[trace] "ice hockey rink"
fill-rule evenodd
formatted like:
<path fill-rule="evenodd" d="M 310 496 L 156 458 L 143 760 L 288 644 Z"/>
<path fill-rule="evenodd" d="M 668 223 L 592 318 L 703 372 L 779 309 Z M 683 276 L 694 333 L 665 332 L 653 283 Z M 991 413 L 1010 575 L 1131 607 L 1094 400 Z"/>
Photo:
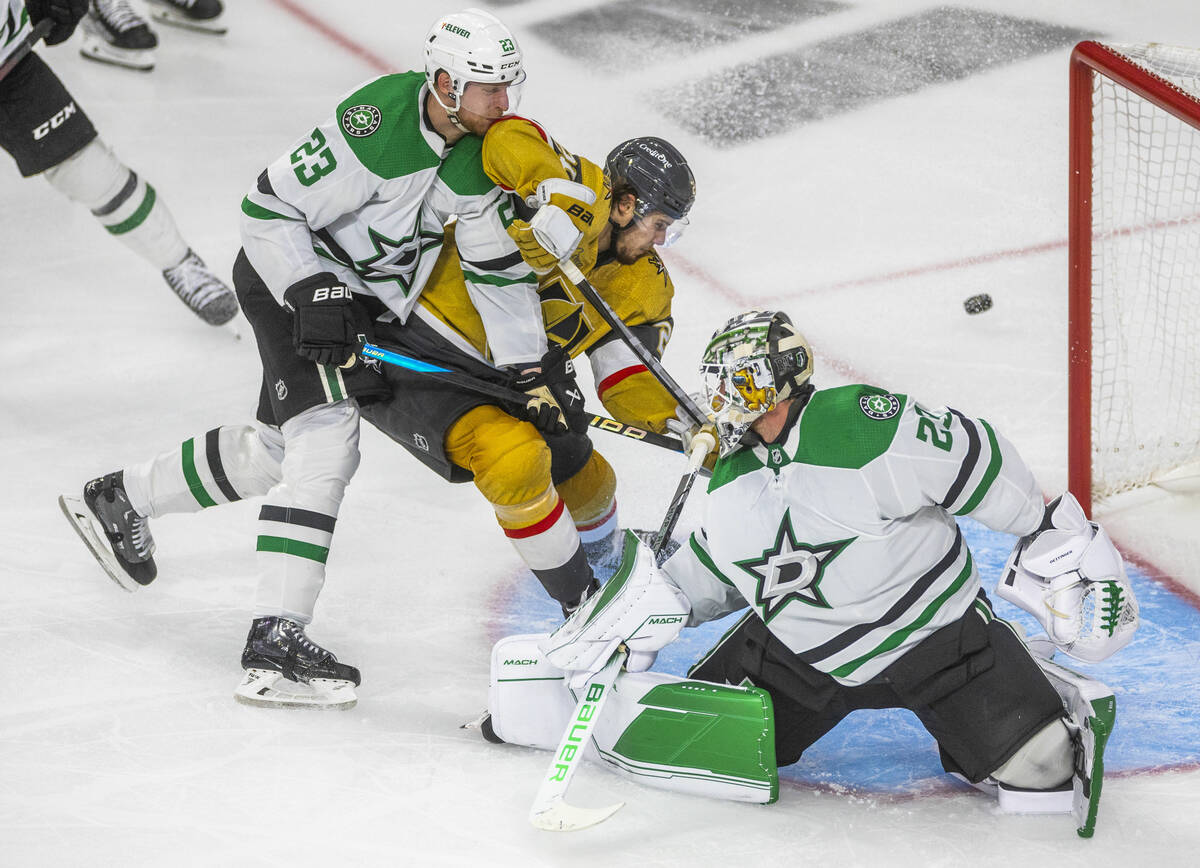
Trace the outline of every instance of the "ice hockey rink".
<path fill-rule="evenodd" d="M 133 595 L 107 580 L 58 511 L 57 495 L 219 425 L 252 419 L 261 371 L 249 327 L 210 329 L 172 297 L 158 275 L 39 179 L 21 180 L 11 160 L 0 160 L 0 398 L 0 674 L 0 866 L 403 865 L 407 866 L 854 865 L 1197 865 L 1200 782 L 1200 497 L 1157 492 L 1114 503 L 1098 514 L 1136 570 L 1144 624 L 1120 660 L 1091 669 L 1114 688 L 1119 708 L 1096 837 L 1078 839 L 1069 816 L 1001 816 L 993 801 L 940 775 L 934 742 L 904 715 L 857 712 L 783 777 L 776 805 L 728 804 L 650 789 L 589 764 L 572 784 L 572 802 L 627 805 L 606 823 L 572 835 L 535 831 L 525 817 L 550 754 L 488 743 L 460 726 L 485 708 L 490 645 L 504 634 L 552 629 L 557 620 L 473 487 L 447 485 L 367 426 L 361 466 L 344 503 L 311 636 L 364 673 L 355 709 L 323 712 L 245 707 L 232 699 L 255 590 L 255 501 L 155 521 L 159 580 Z M 818 386 L 865 381 L 987 418 L 1023 452 L 1048 496 L 1066 488 L 1067 75 L 1070 46 L 1084 37 L 1200 45 L 1200 10 L 1192 0 L 671 0 L 476 0 L 517 32 L 530 74 L 520 113 L 540 120 L 566 146 L 599 162 L 617 141 L 648 133 L 668 138 L 690 159 L 699 191 L 688 234 L 664 256 L 676 284 L 675 331 L 664 364 L 690 389 L 705 338 L 730 315 L 753 305 L 785 308 L 813 343 Z M 420 66 L 420 38 L 452 0 L 227 0 L 230 33 L 222 39 L 159 26 L 158 68 L 142 74 L 81 60 L 78 39 L 41 51 L 117 153 L 155 186 L 193 247 L 227 278 L 238 247 L 239 200 L 261 170 L 365 78 Z M 684 465 L 680 457 L 599 432 L 593 439 L 618 471 L 622 524 L 656 528 Z M 1012 540 L 971 530 L 989 591 Z M 701 636 L 663 654 L 659 666 L 678 669 L 706 647 Z M 962 300 L 986 291 L 992 310 L 968 317 Z M 697 494 L 680 523 L 694 527 L 702 504 Z"/>

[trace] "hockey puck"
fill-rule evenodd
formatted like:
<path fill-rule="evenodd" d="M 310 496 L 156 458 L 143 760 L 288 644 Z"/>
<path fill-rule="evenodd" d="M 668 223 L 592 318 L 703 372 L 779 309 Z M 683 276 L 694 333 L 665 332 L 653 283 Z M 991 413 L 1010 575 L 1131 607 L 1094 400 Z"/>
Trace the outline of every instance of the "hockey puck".
<path fill-rule="evenodd" d="M 981 293 L 970 297 L 965 300 L 963 304 L 964 308 L 968 314 L 977 314 L 988 310 L 992 307 L 993 303 L 991 296 L 985 293 Z"/>

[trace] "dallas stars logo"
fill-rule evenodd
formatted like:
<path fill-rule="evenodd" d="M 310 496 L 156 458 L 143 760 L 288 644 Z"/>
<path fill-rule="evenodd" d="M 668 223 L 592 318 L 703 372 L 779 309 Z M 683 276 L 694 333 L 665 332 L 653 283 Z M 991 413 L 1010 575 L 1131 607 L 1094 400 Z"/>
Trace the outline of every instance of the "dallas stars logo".
<path fill-rule="evenodd" d="M 376 251 L 375 255 L 355 262 L 355 271 L 362 280 L 373 282 L 395 280 L 402 288 L 406 297 L 411 290 L 412 277 L 421 259 L 428 251 L 440 249 L 444 239 L 443 232 L 423 230 L 419 216 L 414 233 L 399 240 L 392 240 L 368 226 L 368 235 Z"/>
<path fill-rule="evenodd" d="M 820 590 L 820 583 L 828 566 L 855 538 L 819 544 L 800 543 L 796 538 L 788 509 L 784 514 L 773 546 L 763 551 L 761 557 L 734 562 L 757 579 L 756 602 L 762 613 L 763 620 L 768 622 L 793 599 L 818 608 L 831 608 Z"/>

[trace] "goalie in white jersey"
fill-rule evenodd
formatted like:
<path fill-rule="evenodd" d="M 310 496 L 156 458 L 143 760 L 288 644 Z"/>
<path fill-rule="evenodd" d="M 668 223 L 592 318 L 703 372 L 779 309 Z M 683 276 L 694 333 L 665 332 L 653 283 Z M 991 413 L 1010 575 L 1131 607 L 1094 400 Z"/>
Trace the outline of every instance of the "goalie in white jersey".
<path fill-rule="evenodd" d="M 937 741 L 945 769 L 998 793 L 1003 809 L 1019 812 L 1075 811 L 1080 835 L 1091 835 L 1099 797 L 1104 742 L 1116 716 L 1113 696 L 1103 685 L 1033 656 L 1011 625 L 995 617 L 954 516 L 970 516 L 995 530 L 1022 536 L 1001 581 L 1001 594 L 1035 613 L 1059 648 L 1084 659 L 1100 659 L 1128 642 L 1138 621 L 1120 556 L 1100 527 L 1088 522 L 1070 494 L 1046 507 L 1033 475 L 1010 444 L 985 421 L 867 385 L 814 390 L 810 347 L 784 313 L 752 311 L 732 319 L 715 333 L 703 357 L 704 398 L 721 448 L 710 482 L 703 525 L 658 569 L 646 550 L 631 556 L 609 584 L 540 645 L 550 663 L 569 672 L 595 672 L 621 642 L 630 650 L 629 669 L 644 669 L 685 619 L 690 627 L 748 607 L 749 612 L 688 674 L 696 680 L 765 688 L 774 704 L 776 761 L 788 765 L 854 709 L 910 708 Z M 1098 593 L 1107 602 L 1093 608 L 1094 625 L 1084 615 L 1085 600 Z M 494 731 L 507 740 L 518 727 L 496 717 Z"/>

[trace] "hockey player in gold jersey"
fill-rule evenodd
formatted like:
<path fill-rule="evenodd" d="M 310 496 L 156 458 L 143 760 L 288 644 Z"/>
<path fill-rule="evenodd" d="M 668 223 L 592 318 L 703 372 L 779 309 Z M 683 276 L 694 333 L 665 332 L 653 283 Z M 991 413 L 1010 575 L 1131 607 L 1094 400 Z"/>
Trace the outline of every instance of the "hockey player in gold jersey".
<path fill-rule="evenodd" d="M 570 359 L 587 353 L 601 402 L 618 421 L 662 433 L 677 403 L 554 265 L 567 254 L 642 343 L 660 357 L 671 334 L 673 284 L 654 248 L 674 241 L 685 226 L 694 197 L 694 180 L 684 158 L 668 143 L 656 138 L 635 138 L 612 150 L 603 168 L 562 148 L 536 122 L 514 117 L 495 124 L 484 139 L 483 168 L 500 187 L 512 191 L 513 214 L 508 229 L 528 263 L 539 272 L 542 322 L 529 325 L 545 332 L 547 351 L 537 365 L 500 367 L 506 349 L 485 338 L 477 300 L 467 287 L 462 274 L 487 263 L 460 262 L 456 248 L 447 243 L 416 309 L 403 328 L 376 332 L 379 340 L 398 345 L 410 354 L 542 397 L 522 407 L 500 406 L 493 400 L 403 370 L 389 369 L 394 395 L 363 414 L 428 465 L 452 481 L 473 481 L 495 510 L 499 524 L 550 595 L 571 611 L 595 584 L 592 565 L 609 558 L 616 535 L 615 472 L 587 439 L 582 395 L 574 381 Z"/>

